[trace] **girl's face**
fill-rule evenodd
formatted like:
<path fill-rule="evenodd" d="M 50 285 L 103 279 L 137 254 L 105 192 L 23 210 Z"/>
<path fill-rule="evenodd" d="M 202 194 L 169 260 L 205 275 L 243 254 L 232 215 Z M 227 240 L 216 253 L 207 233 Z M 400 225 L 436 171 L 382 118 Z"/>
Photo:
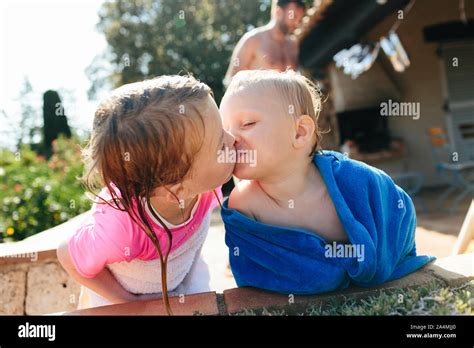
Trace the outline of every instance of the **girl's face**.
<path fill-rule="evenodd" d="M 187 196 L 191 196 L 197 194 L 210 191 L 226 183 L 232 176 L 235 164 L 235 160 L 222 156 L 222 152 L 234 151 L 234 137 L 228 132 L 223 129 L 222 122 L 217 106 L 213 98 L 210 95 L 207 104 L 200 110 L 204 123 L 204 137 L 202 147 L 194 159 L 191 170 L 188 176 L 182 183 L 187 192 Z"/>

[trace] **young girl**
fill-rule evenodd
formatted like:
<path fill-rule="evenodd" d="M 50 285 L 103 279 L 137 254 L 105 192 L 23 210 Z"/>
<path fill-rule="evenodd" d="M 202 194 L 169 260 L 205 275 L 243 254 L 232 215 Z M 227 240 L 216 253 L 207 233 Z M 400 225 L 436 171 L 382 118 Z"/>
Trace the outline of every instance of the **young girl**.
<path fill-rule="evenodd" d="M 417 269 L 433 259 L 426 256 L 416 256 L 415 237 L 416 216 L 413 204 L 409 196 L 382 171 L 332 151 L 318 151 L 321 135 L 317 122 L 321 102 L 315 86 L 303 76 L 291 71 L 283 73 L 259 70 L 238 72 L 234 77 L 221 103 L 221 112 L 224 126 L 235 138 L 236 151 L 242 155 L 238 157 L 234 173 L 241 181 L 223 204 L 222 215 L 226 230 L 226 242 L 230 250 L 230 263 L 238 286 L 253 286 L 288 294 L 313 294 L 347 287 L 351 283 L 361 286 L 371 286 L 403 276 Z M 249 158 L 257 158 L 253 163 L 245 160 Z"/>
<path fill-rule="evenodd" d="M 197 266 L 200 250 L 206 236 L 210 221 L 210 212 L 216 206 L 218 199 L 215 189 L 227 181 L 232 175 L 234 164 L 217 160 L 219 150 L 233 149 L 233 137 L 223 130 L 218 110 L 209 87 L 190 76 L 164 76 L 153 79 L 126 85 L 113 91 L 101 104 L 96 112 L 91 139 L 85 154 L 86 163 L 85 184 L 90 192 L 103 188 L 96 198 L 89 217 L 69 240 L 65 240 L 58 249 L 58 258 L 65 269 L 82 285 L 79 308 L 162 297 L 170 314 L 167 292 L 185 293 L 206 291 L 207 284 L 194 286 L 193 282 L 201 280 L 192 277 L 192 268 Z"/>

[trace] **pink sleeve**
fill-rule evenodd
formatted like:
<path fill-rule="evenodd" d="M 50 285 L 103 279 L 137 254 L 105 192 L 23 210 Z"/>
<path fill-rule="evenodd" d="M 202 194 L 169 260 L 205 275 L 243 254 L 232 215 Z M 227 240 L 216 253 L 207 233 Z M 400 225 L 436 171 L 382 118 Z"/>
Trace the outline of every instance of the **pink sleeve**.
<path fill-rule="evenodd" d="M 80 275 L 86 278 L 93 278 L 102 271 L 107 264 L 124 261 L 129 261 L 133 258 L 137 248 L 132 245 L 132 235 L 134 230 L 130 218 L 126 212 L 119 211 L 111 207 L 104 204 L 95 204 L 92 210 L 90 219 L 82 225 L 70 239 L 68 245 L 70 255 L 77 271 Z"/>

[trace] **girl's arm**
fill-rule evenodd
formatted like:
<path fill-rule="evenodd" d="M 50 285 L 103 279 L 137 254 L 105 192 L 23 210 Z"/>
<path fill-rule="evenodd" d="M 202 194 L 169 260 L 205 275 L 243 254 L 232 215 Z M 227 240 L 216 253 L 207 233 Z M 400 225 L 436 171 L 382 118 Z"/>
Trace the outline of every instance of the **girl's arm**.
<path fill-rule="evenodd" d="M 59 261 L 63 267 L 76 281 L 92 290 L 113 303 L 121 303 L 139 300 L 146 299 L 144 296 L 136 295 L 129 292 L 122 287 L 109 270 L 105 267 L 95 278 L 86 278 L 80 275 L 76 270 L 70 256 L 68 248 L 68 239 L 67 239 L 61 243 L 57 250 L 57 256 Z"/>

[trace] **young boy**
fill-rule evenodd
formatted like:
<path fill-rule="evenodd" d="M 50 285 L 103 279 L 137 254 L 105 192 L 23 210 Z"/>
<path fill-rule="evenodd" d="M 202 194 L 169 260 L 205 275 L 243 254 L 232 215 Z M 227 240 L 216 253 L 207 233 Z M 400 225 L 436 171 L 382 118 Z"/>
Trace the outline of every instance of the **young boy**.
<path fill-rule="evenodd" d="M 246 163 L 246 156 L 239 156 L 233 174 L 241 180 L 223 206 L 222 214 L 226 229 L 226 242 L 230 249 L 231 266 L 238 285 L 259 287 L 284 293 L 314 293 L 347 287 L 350 282 L 363 286 L 369 286 L 400 277 L 428 263 L 433 258 L 416 256 L 414 237 L 416 221 L 413 204 L 407 194 L 401 189 L 382 171 L 349 159 L 338 153 L 329 151 L 317 151 L 321 136 L 317 123 L 321 102 L 317 89 L 307 78 L 292 71 L 281 73 L 268 70 L 239 72 L 233 79 L 221 103 L 220 109 L 224 128 L 234 136 L 236 151 L 242 154 L 253 154 L 256 163 Z"/>

